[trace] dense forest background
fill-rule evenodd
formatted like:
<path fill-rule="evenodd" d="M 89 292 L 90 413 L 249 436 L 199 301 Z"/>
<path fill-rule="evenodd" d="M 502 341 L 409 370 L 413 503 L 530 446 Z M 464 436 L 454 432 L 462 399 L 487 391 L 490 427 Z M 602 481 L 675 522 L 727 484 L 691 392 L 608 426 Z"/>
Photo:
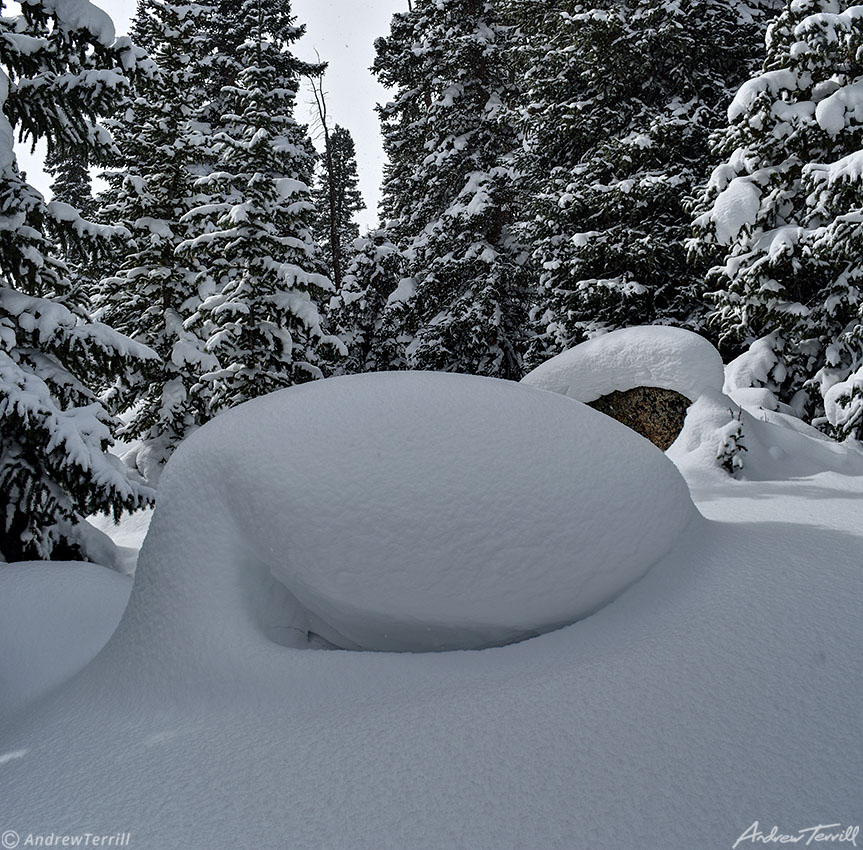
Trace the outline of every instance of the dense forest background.
<path fill-rule="evenodd" d="M 794 413 L 837 439 L 863 438 L 863 320 L 858 286 L 863 268 L 863 8 L 829 0 L 563 0 L 415 0 L 377 41 L 374 71 L 392 96 L 379 110 L 387 161 L 378 226 L 361 233 L 355 215 L 362 208 L 352 134 L 326 117 L 325 64 L 302 63 L 291 51 L 303 31 L 287 0 L 199 3 L 140 0 L 131 36 L 116 39 L 108 18 L 88 4 L 29 0 L 0 17 L 0 498 L 3 559 L 93 557 L 83 517 L 132 510 L 154 500 L 160 472 L 179 442 L 218 413 L 259 395 L 326 376 L 395 369 L 455 371 L 513 380 L 558 353 L 600 333 L 628 326 L 659 323 L 692 329 L 716 343 L 727 360 L 744 356 L 752 385 L 767 387 Z M 54 196 L 48 201 L 29 184 L 13 156 L 16 142 L 46 141 Z M 317 153 L 294 111 L 302 82 L 310 81 L 318 99 L 324 153 Z M 118 438 L 127 448 L 122 462 L 108 450 Z M 94 174 L 103 175 L 107 188 L 93 192 Z"/>

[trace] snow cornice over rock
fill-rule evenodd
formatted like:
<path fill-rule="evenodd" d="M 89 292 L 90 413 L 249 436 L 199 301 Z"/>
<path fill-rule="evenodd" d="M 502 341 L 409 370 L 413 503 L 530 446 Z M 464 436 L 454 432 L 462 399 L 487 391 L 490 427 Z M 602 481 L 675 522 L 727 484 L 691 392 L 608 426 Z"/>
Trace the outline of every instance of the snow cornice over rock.
<path fill-rule="evenodd" d="M 546 361 L 522 379 L 522 383 L 588 403 L 616 391 L 624 392 L 642 386 L 673 390 L 693 401 L 706 392 L 721 392 L 724 380 L 723 364 L 718 351 L 703 337 L 683 329 L 661 326 L 645 326 L 622 329 L 596 337 Z"/>

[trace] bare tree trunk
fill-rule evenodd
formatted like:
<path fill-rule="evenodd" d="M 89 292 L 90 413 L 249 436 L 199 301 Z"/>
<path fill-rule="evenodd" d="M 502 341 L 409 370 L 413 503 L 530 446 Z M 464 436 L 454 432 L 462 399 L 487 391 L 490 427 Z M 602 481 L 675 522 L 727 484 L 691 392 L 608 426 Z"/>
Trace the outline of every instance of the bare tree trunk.
<path fill-rule="evenodd" d="M 333 282 L 338 292 L 342 287 L 342 262 L 340 246 L 337 196 L 334 181 L 332 151 L 329 130 L 327 122 L 327 108 L 323 83 L 323 75 L 310 79 L 324 136 L 324 153 L 327 176 L 329 214 L 329 237 L 332 261 Z"/>

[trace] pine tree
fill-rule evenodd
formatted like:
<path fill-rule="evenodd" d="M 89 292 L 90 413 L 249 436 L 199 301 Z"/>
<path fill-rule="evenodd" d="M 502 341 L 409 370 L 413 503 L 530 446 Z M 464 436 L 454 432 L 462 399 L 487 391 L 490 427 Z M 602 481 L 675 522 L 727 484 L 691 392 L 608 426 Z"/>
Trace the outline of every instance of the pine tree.
<path fill-rule="evenodd" d="M 290 45 L 301 36 L 304 28 L 295 26 L 287 0 L 245 0 L 240 9 L 241 19 L 247 22 L 247 37 L 238 54 L 244 64 L 235 84 L 222 89 L 232 109 L 222 117 L 224 129 L 214 135 L 218 170 L 197 182 L 217 200 L 190 212 L 187 218 L 200 234 L 179 246 L 180 254 L 210 269 L 199 277 L 199 289 L 213 292 L 202 304 L 191 327 L 209 329 L 206 348 L 220 360 L 221 368 L 203 377 L 212 383 L 211 413 L 274 390 L 321 376 L 329 346 L 344 347 L 322 333 L 318 305 L 333 284 L 324 276 L 311 231 L 314 209 L 310 196 L 315 154 L 305 128 L 296 122 L 293 115 L 299 77 L 317 71 L 290 54 Z"/>
<path fill-rule="evenodd" d="M 742 86 L 729 110 L 729 125 L 719 139 L 716 151 L 727 160 L 714 171 L 702 201 L 692 248 L 716 262 L 709 275 L 715 303 L 714 317 L 727 353 L 734 355 L 758 339 L 760 352 L 769 347 L 774 361 L 766 380 L 778 396 L 816 424 L 824 424 L 825 396 L 830 396 L 830 417 L 838 436 L 863 436 L 863 423 L 854 413 L 855 373 L 863 363 L 863 322 L 861 312 L 863 182 L 860 151 L 863 146 L 863 64 L 863 17 L 856 6 L 843 11 L 837 0 L 790 1 L 768 33 L 765 69 Z"/>
<path fill-rule="evenodd" d="M 147 11 L 149 4 L 149 0 L 136 0 L 136 10 L 135 14 L 132 18 L 129 32 L 132 42 L 149 53 L 151 53 L 155 46 L 155 42 L 152 37 L 154 33 L 153 21 Z"/>
<path fill-rule="evenodd" d="M 207 99 L 208 105 L 206 114 L 211 125 L 215 128 L 219 127 L 223 115 L 231 111 L 233 96 L 230 88 L 237 85 L 238 77 L 245 66 L 247 51 L 245 47 L 252 23 L 248 16 L 245 4 L 236 0 L 209 0 L 215 11 L 206 25 L 206 32 L 213 51 L 208 62 L 207 87 Z M 267 0 L 264 15 L 290 13 L 290 4 L 282 11 L 283 0 Z M 319 71 L 318 66 L 312 66 L 316 75 Z"/>
<path fill-rule="evenodd" d="M 591 3 L 514 0 L 528 37 L 518 59 L 525 78 L 525 151 L 521 159 L 528 201 L 523 226 L 539 275 L 539 299 L 534 314 L 535 337 L 529 359 L 532 365 L 597 333 L 633 324 L 670 323 L 699 328 L 703 325 L 699 267 L 688 265 L 685 247 L 691 221 L 686 202 L 710 170 L 709 134 L 720 125 L 730 96 L 759 60 L 758 43 L 772 0 L 753 3 L 721 0 L 595 0 Z"/>
<path fill-rule="evenodd" d="M 90 173 L 86 158 L 79 153 L 72 153 L 62 157 L 53 152 L 46 156 L 45 168 L 54 178 L 50 188 L 54 201 L 66 204 L 76 210 L 85 218 L 90 218 L 94 212 Z M 93 278 L 91 273 L 95 264 L 92 249 L 81 243 L 77 238 L 69 239 L 67 229 L 54 227 L 48 221 L 45 232 L 56 240 L 58 256 L 64 260 L 73 286 L 90 296 L 93 291 Z M 110 254 L 111 243 L 107 243 L 102 256 Z"/>
<path fill-rule="evenodd" d="M 402 276 L 403 257 L 389 239 L 387 229 L 381 228 L 356 239 L 352 247 L 353 254 L 338 295 L 332 299 L 329 315 L 331 330 L 347 345 L 348 355 L 339 365 L 339 371 L 345 374 L 405 368 L 405 363 L 399 360 L 399 352 L 394 329 L 388 324 L 395 316 L 389 300 L 397 290 Z"/>
<path fill-rule="evenodd" d="M 323 258 L 337 291 L 341 289 L 343 276 L 349 262 L 354 241 L 359 237 L 359 226 L 355 220 L 356 214 L 366 208 L 358 187 L 359 182 L 354 141 L 348 130 L 336 124 L 331 132 L 325 126 L 325 147 L 312 196 L 318 212 L 314 227 Z"/>
<path fill-rule="evenodd" d="M 153 494 L 129 481 L 118 461 L 108 454 L 114 422 L 92 390 L 123 372 L 132 372 L 154 353 L 89 318 L 86 296 L 71 285 L 64 263 L 56 256 L 50 232 L 60 233 L 67 241 L 94 242 L 119 233 L 87 222 L 71 205 L 58 201 L 48 202 L 22 178 L 13 150 L 14 134 L 33 141 L 44 139 L 55 162 L 76 157 L 94 162 L 111 154 L 109 138 L 95 118 L 109 113 L 126 84 L 126 73 L 141 67 L 143 59 L 127 39 L 115 40 L 110 18 L 88 3 L 64 4 L 27 0 L 19 14 L 0 18 L 0 514 L 2 521 L 1 556 L 6 559 L 88 557 L 85 516 L 94 512 L 119 513 L 139 507 Z"/>
<path fill-rule="evenodd" d="M 465 372 L 516 379 L 522 375 L 523 329 L 529 295 L 523 273 L 524 250 L 511 233 L 518 188 L 511 157 L 519 139 L 505 117 L 518 92 L 507 59 L 507 44 L 514 35 L 490 0 L 418 0 L 411 11 L 394 16 L 390 36 L 379 40 L 374 68 L 382 83 L 395 90 L 392 102 L 380 108 L 387 163 L 381 211 L 391 222 L 390 235 L 405 258 L 407 276 L 412 280 L 413 292 L 398 300 L 389 320 L 403 346 L 403 359 L 410 368 Z"/>
<path fill-rule="evenodd" d="M 177 246 L 199 233 L 186 214 L 209 200 L 195 182 L 212 170 L 211 128 L 204 115 L 209 105 L 205 88 L 213 54 L 204 28 L 213 15 L 213 7 L 162 0 L 142 0 L 134 29 L 145 36 L 157 72 L 139 81 L 112 128 L 123 154 L 120 164 L 106 175 L 112 187 L 100 198 L 103 219 L 124 225 L 130 232 L 117 270 L 102 281 L 97 301 L 103 319 L 127 335 L 152 347 L 162 358 L 134 384 L 115 388 L 115 403 L 131 410 L 121 436 L 140 444 L 135 463 L 148 482 L 156 483 L 162 467 L 181 440 L 209 418 L 208 387 L 201 376 L 218 368 L 218 360 L 205 349 L 205 341 L 188 325 L 208 293 L 199 291 L 198 280 L 205 268 L 196 259 L 177 255 Z"/>
<path fill-rule="evenodd" d="M 54 199 L 70 205 L 86 216 L 93 212 L 92 182 L 86 157 L 78 155 L 69 155 L 61 157 L 54 153 L 46 157 L 45 169 L 54 177 L 50 188 Z"/>

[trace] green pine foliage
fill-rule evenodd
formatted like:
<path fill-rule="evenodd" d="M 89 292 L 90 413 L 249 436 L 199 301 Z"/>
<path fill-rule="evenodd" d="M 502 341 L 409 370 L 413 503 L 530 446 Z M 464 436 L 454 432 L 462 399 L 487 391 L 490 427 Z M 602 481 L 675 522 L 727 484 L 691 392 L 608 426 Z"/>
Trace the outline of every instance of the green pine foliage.
<path fill-rule="evenodd" d="M 114 404 L 129 411 L 121 436 L 139 446 L 134 462 L 146 480 L 155 483 L 165 462 L 182 439 L 209 418 L 209 386 L 202 376 L 219 368 L 217 358 L 206 350 L 202 330 L 189 327 L 207 293 L 197 285 L 206 268 L 194 257 L 179 255 L 176 247 L 198 234 L 197 224 L 188 219 L 189 212 L 210 200 L 196 181 L 213 170 L 212 129 L 207 120 L 207 78 L 213 52 L 205 27 L 213 14 L 213 7 L 160 0 L 141 0 L 134 29 L 144 36 L 157 72 L 138 81 L 111 128 L 123 154 L 115 168 L 106 174 L 111 188 L 100 197 L 100 217 L 123 226 L 130 232 L 115 270 L 101 282 L 97 299 L 101 318 L 134 339 L 146 343 L 161 356 L 134 384 L 114 387 Z"/>
<path fill-rule="evenodd" d="M 15 136 L 30 141 L 45 140 L 54 162 L 74 159 L 96 162 L 113 154 L 110 138 L 96 120 L 109 113 L 125 89 L 129 71 L 144 70 L 143 59 L 127 39 L 115 39 L 109 18 L 87 3 L 61 4 L 27 0 L 18 14 L 0 16 L 0 533 L 0 554 L 5 559 L 89 557 L 87 525 L 80 520 L 93 512 L 119 513 L 140 507 L 153 493 L 130 482 L 118 460 L 108 454 L 115 422 L 93 391 L 119 376 L 133 373 L 156 354 L 90 318 L 87 295 L 73 286 L 64 263 L 56 254 L 54 234 L 84 247 L 125 234 L 121 229 L 100 227 L 82 218 L 74 207 L 58 199 L 49 203 L 26 182 L 18 168 L 13 147 Z"/>
<path fill-rule="evenodd" d="M 213 48 L 208 76 L 208 99 L 212 126 L 217 126 L 226 109 L 231 95 L 223 91 L 224 87 L 236 84 L 237 78 L 243 67 L 242 48 L 253 24 L 246 14 L 247 8 L 245 4 L 236 0 L 211 0 L 213 14 L 208 23 L 206 29 Z M 282 4 L 278 2 L 267 4 L 278 10 Z M 270 14 L 265 8 L 264 14 Z"/>
<path fill-rule="evenodd" d="M 701 298 L 702 269 L 687 262 L 685 246 L 691 219 L 686 203 L 706 177 L 712 162 L 708 136 L 724 122 L 724 111 L 736 87 L 745 80 L 760 57 L 758 45 L 771 1 L 749 3 L 720 0 L 638 0 L 595 0 L 591 3 L 514 0 L 514 7 L 527 37 L 517 52 L 525 87 L 522 129 L 526 140 L 519 166 L 525 175 L 526 203 L 522 228 L 534 249 L 533 260 L 539 283 L 530 358 L 531 366 L 595 334 L 634 324 L 669 323 L 701 329 L 706 311 Z"/>
<path fill-rule="evenodd" d="M 78 154 L 70 154 L 65 157 L 61 157 L 55 152 L 47 157 L 45 167 L 52 176 L 51 192 L 54 199 L 69 204 L 86 216 L 92 213 L 93 207 L 92 188 L 88 162 L 85 156 Z"/>
<path fill-rule="evenodd" d="M 347 374 L 405 368 L 405 363 L 401 361 L 396 329 L 390 326 L 395 314 L 390 299 L 397 292 L 399 283 L 403 276 L 403 259 L 398 249 L 390 240 L 386 228 L 381 228 L 356 239 L 352 247 L 352 260 L 347 269 L 341 289 L 331 303 L 329 317 L 331 329 L 347 345 L 348 355 L 339 365 L 340 372 Z"/>
<path fill-rule="evenodd" d="M 358 187 L 359 181 L 354 140 L 348 130 L 337 124 L 332 131 L 325 132 L 325 150 L 320 159 L 318 174 L 312 195 L 317 211 L 314 228 L 329 275 L 337 290 L 341 289 L 344 273 L 350 261 L 353 243 L 359 236 L 359 226 L 355 219 L 357 214 L 366 208 Z"/>
<path fill-rule="evenodd" d="M 863 315 L 861 309 L 863 190 L 863 20 L 859 7 L 846 7 L 835 0 L 793 0 L 768 31 L 765 69 L 742 86 L 729 110 L 729 125 L 717 142 L 717 151 L 726 161 L 714 171 L 702 200 L 692 248 L 715 262 L 709 276 L 715 304 L 713 315 L 727 353 L 735 354 L 756 342 L 760 357 L 768 347 L 773 363 L 763 382 L 810 420 L 841 436 L 863 437 L 860 409 L 860 368 L 863 363 Z"/>
<path fill-rule="evenodd" d="M 45 169 L 53 178 L 50 189 L 54 201 L 66 204 L 78 211 L 85 218 L 91 218 L 95 212 L 89 170 L 86 155 L 79 152 L 68 153 L 62 157 L 55 151 L 46 156 Z M 93 269 L 99 263 L 91 245 L 85 245 L 75 234 L 71 238 L 67 228 L 51 226 L 49 221 L 45 232 L 57 242 L 57 253 L 66 263 L 68 275 L 72 285 L 89 295 L 93 293 Z M 121 244 L 121 240 L 113 240 L 104 246 L 98 257 L 105 260 Z"/>
<path fill-rule="evenodd" d="M 418 0 L 410 11 L 394 16 L 389 36 L 378 41 L 374 69 L 383 84 L 394 89 L 392 101 L 379 109 L 388 164 L 385 173 L 382 209 L 391 238 L 405 259 L 405 280 L 387 318 L 392 344 L 402 348 L 398 358 L 410 368 L 463 372 L 517 379 L 521 373 L 529 289 L 524 274 L 525 252 L 511 230 L 519 195 L 512 155 L 519 142 L 508 117 L 518 94 L 506 49 L 515 32 L 501 17 L 496 4 L 485 0 L 453 0 L 447 3 Z"/>
<path fill-rule="evenodd" d="M 229 110 L 221 117 L 221 129 L 213 135 L 216 169 L 197 183 L 213 200 L 191 211 L 186 218 L 199 234 L 179 245 L 178 253 L 206 269 L 198 278 L 199 291 L 208 294 L 188 327 L 206 335 L 206 350 L 217 358 L 221 366 L 203 377 L 211 384 L 210 409 L 214 413 L 291 384 L 318 378 L 335 350 L 344 351 L 343 345 L 322 333 L 319 306 L 332 285 L 326 275 L 311 231 L 315 212 L 310 186 L 316 156 L 306 130 L 293 116 L 300 77 L 321 71 L 300 61 L 289 50 L 304 29 L 295 25 L 287 0 L 245 0 L 238 13 L 247 26 L 245 42 L 236 50 L 241 69 L 235 83 L 222 89 Z"/>

